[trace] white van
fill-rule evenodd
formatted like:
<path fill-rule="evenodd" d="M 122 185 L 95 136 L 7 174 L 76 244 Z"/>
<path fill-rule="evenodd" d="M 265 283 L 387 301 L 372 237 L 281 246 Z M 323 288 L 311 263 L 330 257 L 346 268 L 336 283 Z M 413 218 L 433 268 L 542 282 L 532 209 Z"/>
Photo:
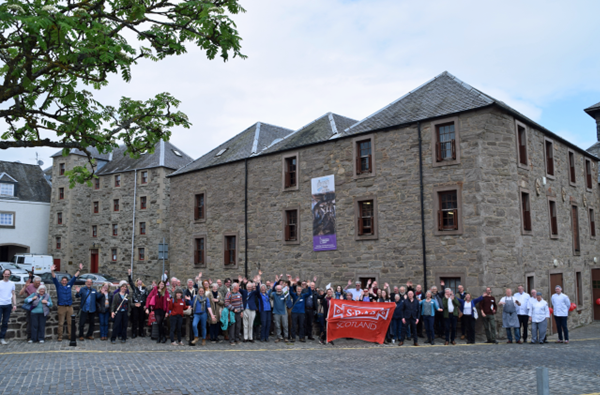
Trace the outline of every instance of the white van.
<path fill-rule="evenodd" d="M 53 257 L 49 255 L 20 254 L 14 256 L 11 262 L 17 265 L 16 266 L 29 272 L 31 272 L 33 267 L 35 274 L 49 273 L 53 264 Z"/>

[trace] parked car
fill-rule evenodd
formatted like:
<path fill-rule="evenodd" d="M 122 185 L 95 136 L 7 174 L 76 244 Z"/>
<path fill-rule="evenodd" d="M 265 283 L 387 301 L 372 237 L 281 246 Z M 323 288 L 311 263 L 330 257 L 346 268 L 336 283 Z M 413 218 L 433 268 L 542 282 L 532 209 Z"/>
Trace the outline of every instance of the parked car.
<path fill-rule="evenodd" d="M 118 284 L 119 280 L 111 276 L 97 273 L 88 273 L 80 275 L 76 281 L 76 284 L 84 284 L 89 279 L 93 280 L 93 285 L 101 285 L 105 282 L 108 282 L 112 284 Z"/>
<path fill-rule="evenodd" d="M 3 271 L 7 269 L 11 270 L 11 273 L 14 274 L 18 273 L 21 274 L 27 274 L 27 271 L 18 267 L 14 264 L 10 262 L 0 262 L 0 270 Z"/>
<path fill-rule="evenodd" d="M 24 273 L 20 273 L 12 273 L 9 280 L 17 284 L 26 284 L 30 277 L 30 274 L 26 272 Z M 52 277 L 51 273 L 36 274 L 36 272 L 35 276 L 39 276 L 41 278 L 41 282 L 46 285 L 53 285 Z M 65 277 L 69 280 L 73 277 L 68 273 L 55 272 L 58 281 L 60 282 L 63 277 Z"/>
<path fill-rule="evenodd" d="M 21 254 L 16 254 L 11 261 L 11 262 L 21 269 L 31 272 L 34 269 L 35 274 L 50 273 L 53 265 L 53 257 L 49 255 Z"/>
<path fill-rule="evenodd" d="M 26 283 L 29 278 L 29 274 L 28 273 L 22 274 L 24 273 L 14 273 L 16 274 L 11 274 L 9 281 L 13 282 L 16 284 L 26 284 Z"/>
<path fill-rule="evenodd" d="M 46 284 L 53 284 L 52 277 L 51 273 L 47 273 L 39 274 L 36 271 L 35 275 L 38 275 L 41 277 L 43 283 Z M 55 272 L 56 277 L 59 282 L 60 282 L 63 277 L 66 277 L 68 281 L 69 280 L 73 277 L 69 273 Z"/>

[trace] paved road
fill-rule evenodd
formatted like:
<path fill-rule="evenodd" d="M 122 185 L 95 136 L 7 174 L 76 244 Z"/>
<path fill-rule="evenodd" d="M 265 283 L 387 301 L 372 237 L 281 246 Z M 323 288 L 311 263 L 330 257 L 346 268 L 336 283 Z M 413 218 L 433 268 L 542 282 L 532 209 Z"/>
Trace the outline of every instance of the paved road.
<path fill-rule="evenodd" d="M 0 349 L 0 394 L 193 394 L 202 393 L 225 394 L 245 393 L 284 394 L 337 394 L 362 393 L 377 394 L 390 393 L 413 394 L 535 394 L 535 366 L 547 366 L 550 373 L 551 394 L 587 394 L 600 392 L 600 323 L 572 331 L 572 344 L 522 345 L 492 345 L 420 346 L 373 345 L 359 341 L 336 341 L 334 346 L 321 346 L 314 342 L 291 345 L 268 343 L 241 344 L 233 347 L 226 344 L 210 345 L 203 347 L 171 346 L 140 338 L 116 345 L 96 340 L 79 343 L 76 349 L 54 341 L 41 345 L 14 341 Z"/>

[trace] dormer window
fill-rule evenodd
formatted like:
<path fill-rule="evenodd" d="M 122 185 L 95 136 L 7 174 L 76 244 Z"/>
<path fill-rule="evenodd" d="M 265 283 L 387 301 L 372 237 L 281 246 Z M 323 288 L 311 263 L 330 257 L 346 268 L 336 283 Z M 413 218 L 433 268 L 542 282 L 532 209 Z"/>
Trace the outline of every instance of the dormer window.
<path fill-rule="evenodd" d="M 0 183 L 0 195 L 10 196 L 14 196 L 14 184 L 6 183 Z"/>
<path fill-rule="evenodd" d="M 216 155 L 216 157 L 219 157 L 220 156 L 227 151 L 228 148 L 227 148 L 220 150 Z"/>

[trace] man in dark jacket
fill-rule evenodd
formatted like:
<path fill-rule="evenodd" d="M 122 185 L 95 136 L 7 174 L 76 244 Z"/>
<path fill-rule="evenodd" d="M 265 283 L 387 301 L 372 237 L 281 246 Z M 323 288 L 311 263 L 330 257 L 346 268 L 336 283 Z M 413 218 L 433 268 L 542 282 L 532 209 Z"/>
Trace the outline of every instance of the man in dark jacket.
<path fill-rule="evenodd" d="M 81 299 L 80 319 L 79 326 L 79 340 L 84 341 L 83 333 L 86 320 L 88 323 L 87 337 L 90 341 L 94 339 L 93 335 L 94 331 L 97 298 L 99 294 L 92 286 L 92 280 L 87 278 L 85 287 L 82 288 L 76 287 L 76 297 Z"/>
<path fill-rule="evenodd" d="M 315 282 L 310 282 L 309 287 L 312 293 L 306 297 L 305 308 L 305 333 L 309 340 L 315 340 L 313 336 L 313 330 L 315 314 L 318 309 L 319 303 L 318 299 L 318 295 L 315 289 Z M 316 282 L 317 277 L 313 278 Z"/>
<path fill-rule="evenodd" d="M 144 337 L 145 335 L 145 305 L 148 294 L 148 292 L 141 279 L 137 279 L 135 285 L 131 276 L 131 269 L 128 269 L 128 281 L 132 291 L 131 299 L 132 299 L 131 313 L 132 327 L 132 338 L 136 338 L 137 336 Z"/>
<path fill-rule="evenodd" d="M 403 318 L 402 320 L 404 328 L 402 333 L 402 337 L 399 345 L 403 345 L 404 340 L 408 327 L 410 327 L 413 334 L 416 334 L 416 325 L 419 321 L 420 317 L 420 305 L 418 300 L 414 296 L 414 292 L 410 290 L 407 294 L 407 299 L 404 300 L 403 307 Z M 418 346 L 418 336 L 413 336 L 415 346 Z"/>

